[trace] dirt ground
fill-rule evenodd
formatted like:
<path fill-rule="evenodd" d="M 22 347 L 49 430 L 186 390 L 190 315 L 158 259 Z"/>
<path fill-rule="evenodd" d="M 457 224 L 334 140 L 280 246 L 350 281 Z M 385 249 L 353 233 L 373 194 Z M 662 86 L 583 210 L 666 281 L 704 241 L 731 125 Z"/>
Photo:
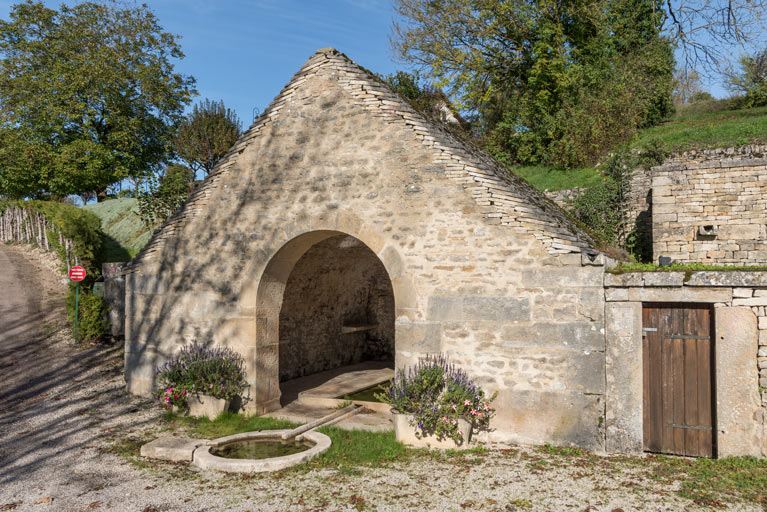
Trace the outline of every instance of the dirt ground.
<path fill-rule="evenodd" d="M 545 454 L 533 447 L 499 446 L 480 454 L 453 457 L 434 455 L 346 472 L 332 469 L 291 471 L 247 477 L 197 472 L 187 465 L 153 462 L 115 454 L 115 447 L 131 439 L 150 440 L 162 427 L 160 405 L 125 394 L 122 373 L 122 348 L 118 345 L 75 346 L 65 328 L 64 299 L 66 280 L 55 271 L 57 263 L 40 252 L 16 246 L 0 245 L 0 372 L 0 510 L 63 511 L 111 510 L 140 512 L 224 510 L 244 511 L 373 510 L 482 510 L 486 511 L 543 510 L 603 511 L 706 510 L 710 507 L 678 496 L 675 480 L 654 479 L 642 468 L 641 459 L 572 458 Z M 719 508 L 738 510 L 763 510 L 755 504 L 718 504 Z"/>

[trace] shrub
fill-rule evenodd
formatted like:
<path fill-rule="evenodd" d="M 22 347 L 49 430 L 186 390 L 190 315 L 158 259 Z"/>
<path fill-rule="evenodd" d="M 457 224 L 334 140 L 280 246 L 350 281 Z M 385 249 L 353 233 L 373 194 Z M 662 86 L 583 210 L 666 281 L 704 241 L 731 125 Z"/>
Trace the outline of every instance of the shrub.
<path fill-rule="evenodd" d="M 81 265 L 86 268 L 90 277 L 95 277 L 100 274 L 100 263 L 98 259 L 102 243 L 102 234 L 100 228 L 100 219 L 90 211 L 66 203 L 51 201 L 32 200 L 28 201 L 0 201 L 0 216 L 8 208 L 30 209 L 43 215 L 51 225 L 45 234 L 51 246 L 55 250 L 63 264 L 66 265 L 66 248 L 59 243 L 59 233 L 65 238 L 73 242 L 73 250 Z M 31 227 L 36 229 L 36 225 Z"/>
<path fill-rule="evenodd" d="M 89 289 L 81 286 L 79 292 L 78 307 L 79 311 L 78 322 L 78 341 L 91 342 L 95 342 L 100 340 L 106 335 L 109 330 L 110 324 L 107 319 L 108 309 L 107 305 L 101 297 L 93 295 Z M 75 284 L 71 282 L 67 298 L 68 318 L 73 330 L 74 330 L 75 315 Z"/>
<path fill-rule="evenodd" d="M 182 348 L 180 354 L 156 369 L 157 379 L 160 389 L 159 398 L 165 403 L 170 403 L 165 399 L 170 388 L 174 396 L 184 397 L 192 393 L 197 394 L 207 394 L 217 398 L 230 399 L 241 394 L 247 386 L 244 367 L 244 360 L 241 355 L 227 347 L 206 347 L 201 345 L 193 344 Z M 186 400 L 178 398 L 173 405 L 181 405 Z"/>
<path fill-rule="evenodd" d="M 494 411 L 489 405 L 495 397 L 485 398 L 485 394 L 463 370 L 448 362 L 446 356 L 428 356 L 413 367 L 399 369 L 385 393 L 375 395 L 380 400 L 389 404 L 399 412 L 413 414 L 412 425 L 421 436 L 433 435 L 440 439 L 450 437 L 458 443 L 463 439 L 457 420 L 461 418 L 467 420 L 476 430 L 487 428 Z"/>

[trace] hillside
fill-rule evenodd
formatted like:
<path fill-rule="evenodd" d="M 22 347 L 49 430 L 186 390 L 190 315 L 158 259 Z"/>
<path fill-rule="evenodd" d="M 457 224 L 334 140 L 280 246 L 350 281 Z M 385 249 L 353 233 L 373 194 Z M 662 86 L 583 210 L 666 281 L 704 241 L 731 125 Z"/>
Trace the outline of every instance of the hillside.
<path fill-rule="evenodd" d="M 694 149 L 726 147 L 767 142 L 767 107 L 744 109 L 727 109 L 731 100 L 714 100 L 679 107 L 678 111 L 670 120 L 642 131 L 628 147 L 635 148 L 642 148 L 658 142 L 665 151 L 676 152 Z M 593 168 L 562 170 L 545 166 L 513 167 L 512 171 L 524 178 L 539 190 L 559 190 L 578 187 L 587 187 L 599 182 L 601 175 Z"/>
<path fill-rule="evenodd" d="M 151 233 L 144 225 L 138 216 L 137 200 L 133 198 L 121 198 L 88 205 L 83 207 L 96 215 L 101 219 L 101 227 L 107 238 L 104 242 L 105 251 L 104 262 L 123 261 L 128 261 L 135 256 L 138 252 L 149 240 Z"/>

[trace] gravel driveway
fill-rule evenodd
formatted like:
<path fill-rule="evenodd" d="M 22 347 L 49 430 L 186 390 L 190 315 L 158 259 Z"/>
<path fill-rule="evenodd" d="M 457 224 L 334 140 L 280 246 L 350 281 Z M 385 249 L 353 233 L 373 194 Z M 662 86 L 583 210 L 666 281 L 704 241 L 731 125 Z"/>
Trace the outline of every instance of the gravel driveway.
<path fill-rule="evenodd" d="M 711 510 L 676 495 L 674 484 L 649 478 L 640 459 L 582 457 L 573 459 L 545 454 L 531 447 L 499 446 L 485 453 L 462 456 L 417 456 L 381 467 L 365 467 L 351 473 L 332 470 L 298 470 L 248 477 L 200 473 L 185 465 L 127 459 L 111 453 L 109 446 L 129 438 L 149 438 L 162 427 L 158 419 L 163 411 L 154 403 L 125 395 L 122 374 L 122 349 L 117 346 L 74 346 L 63 328 L 63 296 L 66 281 L 54 272 L 55 263 L 41 253 L 14 246 L 0 246 L 0 268 L 13 270 L 0 272 L 0 510 L 69 511 L 102 509 L 123 511 L 292 510 L 473 510 L 496 511 L 529 510 L 617 511 L 644 510 Z M 732 510 L 762 510 L 757 505 L 733 505 Z"/>

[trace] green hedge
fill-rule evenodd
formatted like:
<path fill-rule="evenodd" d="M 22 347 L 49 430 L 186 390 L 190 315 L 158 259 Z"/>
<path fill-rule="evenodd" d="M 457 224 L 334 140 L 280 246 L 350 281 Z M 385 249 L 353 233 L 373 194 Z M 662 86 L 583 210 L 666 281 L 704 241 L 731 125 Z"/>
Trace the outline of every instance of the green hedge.
<path fill-rule="evenodd" d="M 53 225 L 53 229 L 48 229 L 46 235 L 49 242 L 59 256 L 63 264 L 66 264 L 65 249 L 59 241 L 59 233 L 73 243 L 73 253 L 88 272 L 90 278 L 95 278 L 100 275 L 100 259 L 102 240 L 100 225 L 100 219 L 93 213 L 70 204 L 50 201 L 32 200 L 28 201 L 0 201 L 0 214 L 13 207 L 23 210 L 30 209 L 45 216 L 49 223 Z"/>
<path fill-rule="evenodd" d="M 81 286 L 79 291 L 78 306 L 79 313 L 78 320 L 78 340 L 82 342 L 93 342 L 98 341 L 104 337 L 109 330 L 110 324 L 107 319 L 108 307 L 102 297 L 93 295 L 89 288 Z M 67 299 L 68 318 L 73 330 L 74 328 L 75 314 L 75 287 L 74 282 L 70 282 Z"/>

